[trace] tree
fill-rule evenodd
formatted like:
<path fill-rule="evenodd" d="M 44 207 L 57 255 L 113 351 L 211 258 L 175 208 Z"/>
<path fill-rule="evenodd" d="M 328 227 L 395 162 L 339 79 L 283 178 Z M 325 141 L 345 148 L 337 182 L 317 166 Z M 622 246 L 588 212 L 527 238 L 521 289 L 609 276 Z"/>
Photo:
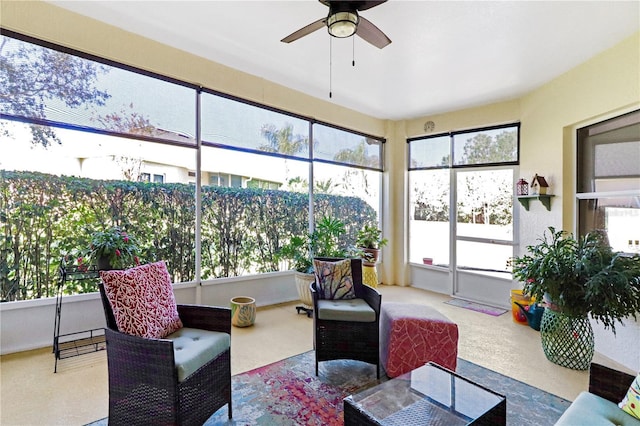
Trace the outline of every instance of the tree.
<path fill-rule="evenodd" d="M 414 210 L 413 212 L 415 220 L 421 220 L 443 222 L 449 222 L 449 173 L 443 173 L 440 171 L 425 171 L 419 172 L 413 172 L 413 191 L 410 200 Z"/>
<path fill-rule="evenodd" d="M 309 140 L 306 136 L 298 134 L 294 134 L 292 124 L 287 124 L 282 128 L 278 130 L 274 124 L 264 124 L 261 129 L 261 135 L 269 142 L 265 145 L 258 146 L 258 149 L 266 152 L 282 154 L 292 156 L 302 151 L 309 146 Z M 289 183 L 289 169 L 285 158 L 285 182 Z"/>
<path fill-rule="evenodd" d="M 266 145 L 262 145 L 257 148 L 265 152 L 278 153 L 288 155 L 294 155 L 308 148 L 308 138 L 302 135 L 293 133 L 293 125 L 287 123 L 282 129 L 277 129 L 274 124 L 264 124 L 261 129 L 261 135 L 269 141 Z"/>
<path fill-rule="evenodd" d="M 119 114 L 114 112 L 99 116 L 91 121 L 97 121 L 102 128 L 119 133 L 130 134 L 145 136 L 159 136 L 160 130 L 153 125 L 148 118 L 139 113 L 134 110 L 134 106 L 131 102 L 128 107 L 123 107 Z M 135 158 L 128 156 L 114 156 L 114 160 L 120 168 L 124 179 L 130 181 L 135 181 L 139 180 L 142 166 L 144 162 L 142 158 Z"/>
<path fill-rule="evenodd" d="M 339 185 L 330 178 L 326 180 L 314 180 L 314 192 L 317 193 L 330 194 L 334 193 L 334 189 Z"/>
<path fill-rule="evenodd" d="M 124 106 L 119 114 L 114 112 L 99 116 L 91 121 L 96 121 L 100 124 L 102 128 L 119 133 L 131 134 L 145 136 L 158 136 L 158 129 L 152 124 L 148 118 L 137 112 L 134 109 L 133 103 L 128 105 L 128 112 Z"/>
<path fill-rule="evenodd" d="M 123 179 L 129 181 L 136 181 L 140 180 L 141 174 L 141 169 L 144 162 L 141 158 L 136 158 L 125 156 L 114 156 L 113 160 L 118 166 L 121 170 Z"/>
<path fill-rule="evenodd" d="M 339 151 L 334 157 L 334 161 L 344 162 L 361 166 L 378 167 L 379 163 L 379 157 L 376 155 L 367 155 L 366 146 L 366 139 L 364 139 L 353 149 L 347 148 Z"/>
<path fill-rule="evenodd" d="M 363 138 L 361 142 L 353 149 L 349 148 L 343 149 L 337 152 L 334 157 L 335 161 L 362 166 L 379 167 L 379 157 L 376 155 L 367 155 L 366 145 L 371 144 L 370 139 Z M 367 174 L 364 170 L 353 168 L 347 168 L 343 176 L 343 181 L 341 185 L 347 194 L 357 188 L 363 191 L 364 194 L 369 195 L 369 184 L 367 178 Z"/>
<path fill-rule="evenodd" d="M 47 107 L 52 102 L 61 102 L 67 107 L 73 109 L 92 106 L 103 106 L 110 95 L 105 91 L 98 90 L 95 86 L 98 76 L 108 72 L 108 68 L 68 54 L 18 41 L 2 36 L 0 46 L 0 112 L 7 115 L 39 120 L 47 120 Z M 53 142 L 61 143 L 52 127 L 32 125 L 30 126 L 33 144 L 48 146 Z M 1 130 L 5 136 L 9 136 L 9 131 L 5 128 Z"/>
<path fill-rule="evenodd" d="M 465 143 L 463 156 L 459 164 L 479 164 L 508 162 L 516 160 L 517 146 L 516 131 L 510 130 L 496 135 L 494 140 L 492 136 L 482 133 L 478 134 Z"/>

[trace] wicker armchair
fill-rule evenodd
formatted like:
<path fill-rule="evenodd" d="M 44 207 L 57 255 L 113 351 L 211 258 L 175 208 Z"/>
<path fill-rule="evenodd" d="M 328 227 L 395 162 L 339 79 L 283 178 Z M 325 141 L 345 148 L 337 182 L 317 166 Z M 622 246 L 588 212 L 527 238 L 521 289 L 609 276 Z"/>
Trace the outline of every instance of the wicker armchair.
<path fill-rule="evenodd" d="M 228 417 L 232 419 L 230 348 L 204 364 L 192 374 L 179 381 L 174 356 L 174 343 L 167 339 L 147 339 L 119 332 L 104 286 L 99 284 L 107 325 L 106 332 L 109 384 L 109 425 L 189 425 L 202 424 L 221 407 L 228 403 Z M 229 308 L 188 305 L 177 305 L 179 316 L 185 327 L 231 334 L 231 313 Z"/>
<path fill-rule="evenodd" d="M 310 284 L 310 288 L 313 300 L 314 336 L 314 345 L 316 358 L 315 367 L 315 372 L 318 376 L 318 362 L 339 359 L 352 359 L 374 364 L 376 368 L 376 377 L 379 378 L 379 367 L 380 363 L 379 350 L 379 332 L 381 295 L 377 290 L 362 283 L 362 259 L 351 259 L 351 271 L 357 299 L 362 299 L 375 313 L 375 320 L 368 322 L 324 319 L 322 301 L 317 287 L 317 281 Z M 319 258 L 318 260 L 330 261 L 343 260 L 336 259 Z"/>
<path fill-rule="evenodd" d="M 591 363 L 589 375 L 589 392 L 615 403 L 619 403 L 626 395 L 635 376 L 595 363 Z"/>
<path fill-rule="evenodd" d="M 640 425 L 640 421 L 620 408 L 618 404 L 623 400 L 629 391 L 636 376 L 595 363 L 590 363 L 588 391 L 581 392 L 564 412 L 555 424 L 557 426 L 594 425 L 619 425 L 636 426 Z M 632 398 L 626 403 L 631 406 L 635 400 Z"/>

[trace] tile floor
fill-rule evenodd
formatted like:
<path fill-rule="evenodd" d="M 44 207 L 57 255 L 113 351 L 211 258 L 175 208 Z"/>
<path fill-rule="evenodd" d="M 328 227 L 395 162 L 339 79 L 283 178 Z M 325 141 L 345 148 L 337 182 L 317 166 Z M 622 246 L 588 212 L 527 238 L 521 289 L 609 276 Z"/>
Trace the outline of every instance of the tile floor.
<path fill-rule="evenodd" d="M 107 416 L 108 391 L 106 355 L 102 352 L 59 361 L 57 373 L 53 374 L 54 358 L 50 348 L 2 356 L 0 367 L 0 424 L 4 426 L 17 425 L 82 425 Z M 555 365 L 545 358 L 540 344 L 539 333 L 529 327 L 514 323 L 510 312 L 496 317 L 444 304 L 448 296 L 409 287 L 379 286 L 384 301 L 421 303 L 435 307 L 459 325 L 459 357 L 527 383 L 572 401 L 579 392 L 587 388 L 588 372 L 576 371 Z M 297 302 L 259 308 L 255 325 L 247 328 L 232 328 L 232 374 L 236 374 L 304 352 L 312 349 L 312 320 L 294 310 Z M 619 368 L 617 364 L 596 354 L 595 361 Z"/>

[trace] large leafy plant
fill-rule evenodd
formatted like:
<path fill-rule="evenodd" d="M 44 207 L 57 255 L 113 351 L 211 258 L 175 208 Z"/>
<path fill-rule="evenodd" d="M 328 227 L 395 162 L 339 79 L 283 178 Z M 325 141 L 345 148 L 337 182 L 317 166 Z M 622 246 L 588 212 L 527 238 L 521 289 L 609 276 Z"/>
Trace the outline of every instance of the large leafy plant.
<path fill-rule="evenodd" d="M 539 300 L 547 299 L 552 307 L 571 317 L 583 317 L 589 314 L 597 321 L 601 321 L 605 328 L 611 328 L 615 334 L 615 323 L 629 316 L 636 317 L 640 310 L 640 256 L 612 251 L 605 234 L 598 231 L 590 233 L 578 239 L 563 231 L 557 231 L 550 226 L 538 243 L 527 247 L 527 254 L 510 260 L 514 278 L 524 283 L 523 292 Z"/>
<path fill-rule="evenodd" d="M 288 244 L 279 249 L 278 256 L 280 260 L 289 260 L 292 266 L 296 271 L 304 273 L 313 273 L 313 257 L 331 257 L 338 258 L 347 256 L 349 250 L 341 244 L 340 238 L 346 231 L 345 225 L 340 219 L 324 216 L 321 220 L 316 223 L 315 230 L 305 237 L 297 236 L 293 236 Z"/>

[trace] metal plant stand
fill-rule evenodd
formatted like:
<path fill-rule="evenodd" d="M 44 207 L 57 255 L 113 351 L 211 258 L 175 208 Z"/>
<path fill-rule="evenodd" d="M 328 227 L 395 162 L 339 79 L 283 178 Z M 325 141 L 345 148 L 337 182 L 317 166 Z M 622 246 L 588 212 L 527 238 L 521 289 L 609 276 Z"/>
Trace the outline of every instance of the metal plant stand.
<path fill-rule="evenodd" d="M 66 266 L 64 259 L 60 264 L 56 298 L 56 303 L 54 323 L 53 344 L 53 352 L 55 357 L 54 374 L 57 370 L 58 360 L 69 358 L 106 349 L 105 337 L 103 328 L 93 329 L 64 334 L 60 334 L 61 322 L 62 303 L 64 284 L 68 281 L 76 281 L 97 280 L 99 277 L 99 273 L 95 266 L 88 267 Z"/>

